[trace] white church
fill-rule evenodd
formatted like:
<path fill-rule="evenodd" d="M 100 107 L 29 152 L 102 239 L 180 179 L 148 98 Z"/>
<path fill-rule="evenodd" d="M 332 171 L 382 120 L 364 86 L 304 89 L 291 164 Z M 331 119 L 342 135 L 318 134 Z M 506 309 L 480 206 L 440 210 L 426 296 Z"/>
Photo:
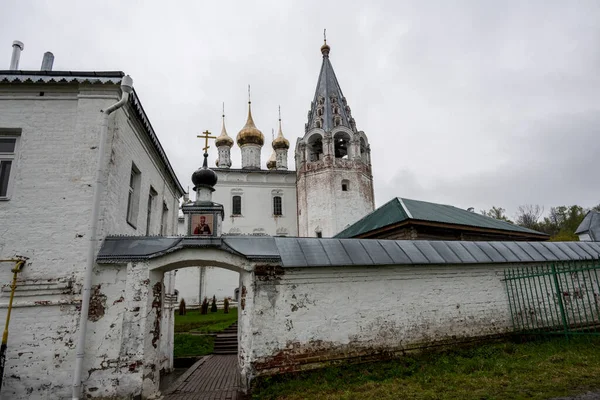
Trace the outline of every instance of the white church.
<path fill-rule="evenodd" d="M 272 153 L 264 169 L 261 159 L 261 150 L 265 143 L 264 134 L 255 126 L 249 100 L 247 122 L 237 134 L 235 142 L 228 134 L 223 117 L 221 134 L 215 139 L 218 155 L 216 172 L 218 180 L 212 200 L 224 206 L 223 235 L 256 235 L 318 237 L 331 237 L 374 210 L 374 197 L 370 150 L 366 133 L 358 130 L 348 102 L 342 91 L 329 58 L 330 48 L 326 42 L 321 48 L 323 59 L 314 95 L 308 114 L 303 137 L 297 139 L 295 149 L 295 171 L 288 168 L 288 151 L 291 145 L 284 135 L 280 116 L 278 133 L 271 143 Z M 200 267 L 177 270 L 175 286 L 179 296 L 189 305 L 196 306 L 206 297 L 210 299 L 214 296 L 220 301 L 227 297 L 235 300 L 239 282 L 239 273 L 220 268 Z M 241 150 L 241 168 L 232 168 L 231 149 L 237 143 Z M 187 221 L 180 215 L 178 234 L 187 236 Z"/>

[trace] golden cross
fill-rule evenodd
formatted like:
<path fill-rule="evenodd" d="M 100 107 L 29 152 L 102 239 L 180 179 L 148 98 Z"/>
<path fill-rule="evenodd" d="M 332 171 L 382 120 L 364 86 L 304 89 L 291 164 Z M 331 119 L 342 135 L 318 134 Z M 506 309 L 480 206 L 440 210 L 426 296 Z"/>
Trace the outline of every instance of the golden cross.
<path fill-rule="evenodd" d="M 210 133 L 207 129 L 206 131 L 201 134 L 202 135 L 197 135 L 198 138 L 205 139 L 205 146 L 202 150 L 206 153 L 209 147 L 211 146 L 208 146 L 208 140 L 211 139 L 216 139 L 216 137 L 214 136 L 210 136 L 211 132 Z"/>

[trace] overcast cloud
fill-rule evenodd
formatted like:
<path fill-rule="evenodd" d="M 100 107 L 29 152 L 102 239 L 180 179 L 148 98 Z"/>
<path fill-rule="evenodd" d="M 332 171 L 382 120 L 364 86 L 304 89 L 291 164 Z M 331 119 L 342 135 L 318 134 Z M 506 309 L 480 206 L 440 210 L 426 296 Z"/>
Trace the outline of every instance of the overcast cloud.
<path fill-rule="evenodd" d="M 397 196 L 474 208 L 506 207 L 511 217 L 519 204 L 531 203 L 546 206 L 574 204 L 590 207 L 600 202 L 596 179 L 600 146 L 600 1 L 456 1 L 372 2 L 274 1 L 152 1 L 58 1 L 4 0 L 0 14 L 0 68 L 8 68 L 13 39 L 25 42 L 20 69 L 39 69 L 44 51 L 55 53 L 54 70 L 121 70 L 133 76 L 135 87 L 182 184 L 188 187 L 191 174 L 201 163 L 201 144 L 195 135 L 207 129 L 216 134 L 220 131 L 221 102 L 225 102 L 227 130 L 234 139 L 246 120 L 247 85 L 251 83 L 254 121 L 268 139 L 277 123 L 277 106 L 282 105 L 283 131 L 292 144 L 302 135 L 321 64 L 322 29 L 327 28 L 330 58 L 359 128 L 367 134 L 371 143 L 376 202 L 378 206 Z M 238 146 L 233 151 L 234 168 L 241 166 Z M 270 155 L 270 139 L 262 154 L 263 166 Z M 289 153 L 289 166 L 294 166 L 293 150 Z M 216 160 L 216 149 L 212 146 L 210 160 Z"/>

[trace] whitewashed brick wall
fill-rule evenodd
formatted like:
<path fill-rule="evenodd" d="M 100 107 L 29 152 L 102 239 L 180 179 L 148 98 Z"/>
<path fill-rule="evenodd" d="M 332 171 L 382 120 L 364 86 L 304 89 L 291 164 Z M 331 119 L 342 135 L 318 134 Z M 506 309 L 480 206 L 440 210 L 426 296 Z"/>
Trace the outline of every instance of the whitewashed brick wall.
<path fill-rule="evenodd" d="M 20 291 L 16 295 L 10 330 L 5 377 L 2 390 L 2 398 L 25 399 L 68 398 L 71 393 L 82 275 L 85 267 L 99 132 L 103 109 L 118 100 L 120 93 L 117 86 L 74 85 L 0 85 L 0 128 L 16 128 L 21 130 L 19 152 L 14 166 L 12 196 L 9 201 L 0 201 L 0 258 L 9 258 L 17 254 L 30 258 L 19 280 Z M 128 122 L 129 111 L 118 110 L 109 119 L 109 138 L 110 164 L 107 193 L 103 196 L 100 238 L 107 234 L 145 234 L 147 194 L 151 184 L 158 194 L 150 233 L 158 234 L 163 198 L 169 206 L 168 232 L 176 233 L 177 202 L 174 186 L 168 181 L 156 155 L 152 151 L 139 126 Z M 123 302 L 127 272 L 118 268 L 96 267 L 93 284 L 98 285 L 93 308 L 99 312 L 110 305 L 116 314 L 104 315 L 88 324 L 90 331 L 86 348 L 87 354 L 84 365 L 85 390 L 92 396 L 104 396 L 114 390 L 116 378 L 112 372 L 119 357 L 122 331 L 126 312 L 132 312 Z M 142 181 L 137 232 L 126 223 L 127 194 L 132 159 L 142 172 Z M 8 285 L 11 277 L 9 264 L 0 264 L 0 283 Z M 4 291 L 0 299 L 0 321 L 5 319 L 8 294 Z M 127 388 L 127 377 L 123 376 L 119 383 Z"/>
<path fill-rule="evenodd" d="M 252 341 L 249 358 L 252 368 L 248 375 L 275 373 L 284 370 L 309 368 L 324 362 L 344 358 L 377 356 L 383 352 L 398 352 L 428 346 L 435 343 L 505 333 L 512 327 L 504 284 L 501 279 L 504 266 L 476 266 L 456 265 L 439 267 L 362 267 L 285 269 L 276 279 L 258 276 L 252 301 L 251 332 Z"/>

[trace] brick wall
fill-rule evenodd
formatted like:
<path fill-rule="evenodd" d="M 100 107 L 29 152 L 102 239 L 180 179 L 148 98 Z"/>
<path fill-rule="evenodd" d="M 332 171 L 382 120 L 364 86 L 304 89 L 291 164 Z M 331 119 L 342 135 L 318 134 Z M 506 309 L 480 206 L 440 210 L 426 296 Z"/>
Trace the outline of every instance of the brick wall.
<path fill-rule="evenodd" d="M 252 346 L 251 350 L 252 376 L 317 367 L 334 360 L 359 357 L 376 359 L 411 349 L 429 346 L 437 343 L 505 333 L 510 327 L 510 317 L 504 285 L 501 279 L 502 268 L 495 266 L 462 266 L 447 267 L 369 267 L 283 269 L 276 278 L 257 276 L 251 322 Z"/>
<path fill-rule="evenodd" d="M 10 258 L 16 254 L 30 257 L 20 277 L 12 315 L 2 396 L 13 399 L 67 398 L 71 395 L 82 277 L 85 269 L 94 180 L 99 142 L 98 138 L 103 109 L 120 98 L 119 88 L 112 85 L 68 85 L 0 84 L 0 129 L 15 128 L 21 131 L 18 155 L 14 166 L 12 194 L 10 201 L 0 201 L 0 258 Z M 163 199 L 169 208 L 168 232 L 175 232 L 178 205 L 174 186 L 167 180 L 158 158 L 129 110 L 120 109 L 109 118 L 109 138 L 110 164 L 107 190 L 103 197 L 100 226 L 100 238 L 105 234 L 145 234 L 147 194 L 151 184 L 158 193 L 151 229 L 151 234 L 158 234 Z M 84 368 L 85 388 L 91 396 L 105 396 L 115 392 L 116 381 L 125 391 L 130 383 L 125 375 L 119 381 L 110 371 L 117 367 L 130 371 L 122 364 L 120 344 L 130 320 L 127 315 L 135 309 L 126 305 L 127 273 L 122 267 L 96 267 L 93 283 L 94 287 Z M 132 159 L 143 173 L 137 232 L 127 224 L 125 218 L 129 180 Z M 0 264 L 0 283 L 4 285 L 0 297 L 0 320 L 5 321 L 11 264 Z M 105 312 L 109 305 L 117 313 L 109 315 Z M 144 371 L 137 366 L 132 373 Z"/>

